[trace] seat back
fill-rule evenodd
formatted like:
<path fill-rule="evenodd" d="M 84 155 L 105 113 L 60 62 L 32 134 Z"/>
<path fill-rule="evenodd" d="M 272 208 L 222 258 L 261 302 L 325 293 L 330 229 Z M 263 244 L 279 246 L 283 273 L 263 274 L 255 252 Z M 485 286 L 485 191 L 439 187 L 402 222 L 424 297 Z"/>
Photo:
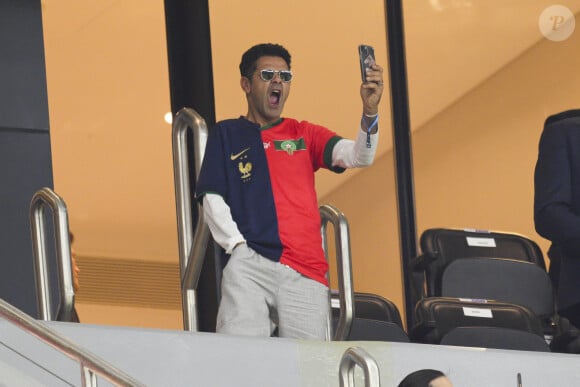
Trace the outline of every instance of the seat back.
<path fill-rule="evenodd" d="M 396 324 L 402 327 L 402 321 L 400 313 L 396 305 L 390 300 L 378 295 L 369 293 L 357 292 L 354 294 L 356 313 L 355 313 L 357 317 L 377 320 L 391 322 Z"/>
<path fill-rule="evenodd" d="M 519 234 L 493 231 L 466 229 L 434 228 L 425 230 L 421 235 L 420 244 L 422 255 L 415 261 L 415 267 L 419 267 L 425 271 L 426 287 L 427 296 L 439 296 L 441 290 L 438 286 L 438 282 L 446 266 L 456 259 L 475 257 L 489 257 L 514 259 L 533 263 L 545 270 L 546 269 L 542 251 L 536 243 L 528 238 Z"/>
<path fill-rule="evenodd" d="M 538 316 L 543 318 L 552 317 L 555 313 L 555 309 L 552 285 L 548 274 L 540 267 L 532 263 L 510 259 L 482 258 L 461 258 L 448 264 L 442 274 L 440 286 L 441 290 L 441 296 L 461 298 L 498 300 L 525 306 L 531 310 Z"/>
<path fill-rule="evenodd" d="M 354 317 L 352 323 L 351 330 L 347 340 L 352 341 L 358 340 L 373 341 L 385 341 L 406 342 L 410 341 L 403 327 L 400 313 L 396 305 L 391 301 L 379 295 L 368 293 L 354 292 Z M 333 320 L 333 324 L 336 325 L 339 314 L 339 305 L 337 293 L 333 292 L 331 299 Z"/>
<path fill-rule="evenodd" d="M 429 297 L 421 300 L 416 304 L 415 312 L 416 324 L 410 329 L 409 334 L 411 341 L 415 342 L 436 344 L 440 343 L 442 337 L 457 327 L 467 327 L 472 326 L 505 328 L 529 332 L 543 338 L 543 333 L 541 321 L 532 311 L 525 307 L 520 305 L 497 301 L 483 300 L 475 300 L 441 297 Z"/>

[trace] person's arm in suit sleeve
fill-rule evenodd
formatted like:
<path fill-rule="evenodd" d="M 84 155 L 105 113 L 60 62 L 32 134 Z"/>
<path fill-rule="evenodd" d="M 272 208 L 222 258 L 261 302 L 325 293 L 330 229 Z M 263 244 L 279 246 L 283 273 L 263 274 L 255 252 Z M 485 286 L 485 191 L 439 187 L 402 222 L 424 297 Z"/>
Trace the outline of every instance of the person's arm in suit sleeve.
<path fill-rule="evenodd" d="M 573 212 L 572 193 L 573 179 L 580 179 L 580 176 L 572 176 L 573 167 L 569 164 L 571 159 L 569 154 L 570 148 L 568 143 L 569 139 L 565 129 L 565 124 L 557 122 L 546 127 L 540 139 L 538 159 L 535 170 L 534 181 L 534 218 L 536 231 L 542 236 L 561 246 L 567 255 L 580 257 L 580 214 Z"/>

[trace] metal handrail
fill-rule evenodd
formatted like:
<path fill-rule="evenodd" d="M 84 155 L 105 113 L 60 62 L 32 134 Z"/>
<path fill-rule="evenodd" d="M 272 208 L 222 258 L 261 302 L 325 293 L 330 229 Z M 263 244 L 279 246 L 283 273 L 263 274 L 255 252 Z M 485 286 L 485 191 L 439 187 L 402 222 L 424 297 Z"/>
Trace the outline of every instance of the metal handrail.
<path fill-rule="evenodd" d="M 189 331 L 198 331 L 197 302 L 197 288 L 205 255 L 209 234 L 209 230 L 203 218 L 203 212 L 199 206 L 194 236 L 192 229 L 191 199 L 187 143 L 187 131 L 191 128 L 193 133 L 195 166 L 195 176 L 198 176 L 204 156 L 208 133 L 205 121 L 196 111 L 190 108 L 182 108 L 175 116 L 172 127 L 173 155 L 177 217 L 182 296 L 184 328 Z"/>
<path fill-rule="evenodd" d="M 98 386 L 95 372 L 117 386 L 146 386 L 130 376 L 98 357 L 83 349 L 40 323 L 34 319 L 0 298 L 0 315 L 20 328 L 33 335 L 64 354 L 80 363 L 82 376 L 83 386 Z"/>
<path fill-rule="evenodd" d="M 346 350 L 341 359 L 339 367 L 339 373 L 340 387 L 354 386 L 354 369 L 356 365 L 362 368 L 364 373 L 365 387 L 380 387 L 380 376 L 378 366 L 376 362 L 366 351 L 359 347 L 351 347 Z"/>
<path fill-rule="evenodd" d="M 71 321 L 75 295 L 73 286 L 72 271 L 67 209 L 64 200 L 51 189 L 45 187 L 34 193 L 30 206 L 30 216 L 34 262 L 38 309 L 41 319 L 51 321 L 51 299 L 47 261 L 45 222 L 44 212 L 46 205 L 52 209 L 53 220 L 55 228 L 55 238 L 59 285 L 59 304 L 55 316 L 55 320 L 66 321 Z"/>
<path fill-rule="evenodd" d="M 334 336 L 332 334 L 332 325 L 330 322 L 331 316 L 329 316 L 328 331 L 328 337 L 333 337 L 334 340 L 339 341 L 346 340 L 350 333 L 354 314 L 354 304 L 353 285 L 348 221 L 343 213 L 335 207 L 329 204 L 325 204 L 319 208 L 321 219 L 321 231 L 325 255 L 328 261 L 327 226 L 329 222 L 333 224 L 335 239 L 339 294 L 340 310 L 339 318 Z"/>

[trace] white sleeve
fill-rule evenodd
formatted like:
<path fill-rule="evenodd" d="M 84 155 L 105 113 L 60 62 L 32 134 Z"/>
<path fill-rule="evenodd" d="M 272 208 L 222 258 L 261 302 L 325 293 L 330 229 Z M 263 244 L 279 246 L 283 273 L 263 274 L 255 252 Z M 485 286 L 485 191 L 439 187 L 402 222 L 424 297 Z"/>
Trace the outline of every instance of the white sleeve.
<path fill-rule="evenodd" d="M 224 249 L 227 254 L 231 254 L 233 248 L 237 243 L 245 240 L 232 217 L 230 209 L 221 196 L 216 194 L 206 193 L 203 198 L 203 212 L 205 221 L 208 225 L 214 240 Z"/>
<path fill-rule="evenodd" d="M 346 139 L 342 139 L 335 144 L 332 154 L 332 166 L 338 166 L 344 168 L 366 167 L 372 164 L 373 162 L 377 147 L 378 142 L 379 132 L 370 135 L 371 146 L 369 149 L 366 144 L 367 138 L 367 133 L 359 129 L 356 141 Z"/>

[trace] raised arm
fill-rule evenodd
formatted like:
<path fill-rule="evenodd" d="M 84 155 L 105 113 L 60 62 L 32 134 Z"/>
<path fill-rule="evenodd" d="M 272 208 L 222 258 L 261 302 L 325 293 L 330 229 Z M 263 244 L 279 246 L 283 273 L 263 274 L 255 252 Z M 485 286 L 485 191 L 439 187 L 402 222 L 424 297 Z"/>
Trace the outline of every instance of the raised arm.
<path fill-rule="evenodd" d="M 363 82 L 360 87 L 360 93 L 362 101 L 362 114 L 360 130 L 355 141 L 344 139 L 338 142 L 333 149 L 333 166 L 339 166 L 345 168 L 365 167 L 371 165 L 374 159 L 378 142 L 378 105 L 381 99 L 384 86 L 383 77 L 383 70 L 381 66 L 374 64 L 367 71 L 367 82 Z"/>

